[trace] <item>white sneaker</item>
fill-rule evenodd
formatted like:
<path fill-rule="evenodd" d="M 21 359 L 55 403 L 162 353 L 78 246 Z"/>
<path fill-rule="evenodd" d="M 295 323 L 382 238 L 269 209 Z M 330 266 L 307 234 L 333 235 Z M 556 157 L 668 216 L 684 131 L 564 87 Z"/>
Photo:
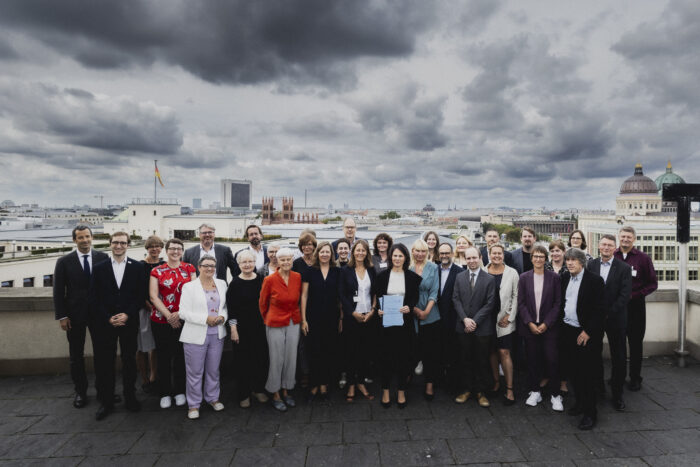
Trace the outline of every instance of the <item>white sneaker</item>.
<path fill-rule="evenodd" d="M 198 419 L 199 417 L 199 411 L 198 409 L 195 409 L 188 411 L 188 418 L 192 420 Z"/>
<path fill-rule="evenodd" d="M 420 360 L 418 364 L 415 368 L 414 373 L 419 376 L 422 375 L 423 371 L 423 362 L 421 361 Z"/>
<path fill-rule="evenodd" d="M 557 395 L 559 396 L 551 396 L 551 401 L 552 409 L 557 412 L 563 412 L 564 408 L 563 407 L 563 400 L 561 395 Z"/>
<path fill-rule="evenodd" d="M 224 409 L 224 405 L 220 401 L 216 401 L 212 403 L 210 403 L 210 404 L 214 411 L 221 411 Z M 250 400 L 249 399 L 245 399 L 249 402 L 250 404 Z"/>
<path fill-rule="evenodd" d="M 527 400 L 526 401 L 526 405 L 534 407 L 539 403 L 542 401 L 541 393 L 538 391 L 531 391 Z"/>
<path fill-rule="evenodd" d="M 347 383 L 347 379 L 346 374 L 345 372 L 342 372 L 341 375 L 339 382 L 339 387 L 340 389 L 344 389 Z"/>
<path fill-rule="evenodd" d="M 165 409 L 170 408 L 172 403 L 171 401 L 171 397 L 169 396 L 165 396 L 160 399 L 160 407 L 161 409 Z"/>
<path fill-rule="evenodd" d="M 176 406 L 181 406 L 185 405 L 187 401 L 186 398 L 185 394 L 177 394 L 175 397 L 175 402 Z"/>

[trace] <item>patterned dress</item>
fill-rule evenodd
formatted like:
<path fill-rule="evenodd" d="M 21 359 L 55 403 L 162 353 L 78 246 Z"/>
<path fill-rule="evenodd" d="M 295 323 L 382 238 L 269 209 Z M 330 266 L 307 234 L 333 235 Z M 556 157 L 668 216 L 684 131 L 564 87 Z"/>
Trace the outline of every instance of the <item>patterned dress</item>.
<path fill-rule="evenodd" d="M 181 262 L 177 268 L 171 268 L 165 263 L 154 268 L 151 272 L 151 276 L 158 278 L 159 292 L 159 297 L 167 309 L 171 312 L 178 312 L 182 286 L 186 283 L 196 278 L 196 271 L 194 266 L 188 263 Z M 151 320 L 158 323 L 167 323 L 167 321 L 154 306 L 151 313 Z"/>

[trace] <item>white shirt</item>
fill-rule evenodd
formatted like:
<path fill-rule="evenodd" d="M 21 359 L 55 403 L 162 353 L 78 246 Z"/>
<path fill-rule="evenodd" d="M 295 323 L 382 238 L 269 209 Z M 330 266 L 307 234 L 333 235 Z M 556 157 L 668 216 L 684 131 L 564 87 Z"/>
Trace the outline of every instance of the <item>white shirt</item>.
<path fill-rule="evenodd" d="M 565 298 L 566 297 L 564 322 L 575 327 L 581 327 L 578 318 L 576 310 L 578 295 L 584 271 L 582 270 L 578 275 L 574 276 L 572 275 L 567 288 Z"/>
<path fill-rule="evenodd" d="M 264 249 L 261 244 L 261 247 L 259 251 L 255 249 L 252 245 L 249 245 L 249 250 L 254 254 L 256 258 L 255 263 L 256 270 L 261 270 L 265 263 L 264 253 Z"/>
<path fill-rule="evenodd" d="M 121 262 L 117 262 L 114 258 L 111 258 L 112 267 L 117 285 L 120 289 L 122 283 L 125 271 L 126 263 L 127 265 L 127 260 L 126 255 Z"/>
<path fill-rule="evenodd" d="M 91 273 L 93 271 L 92 256 L 92 250 L 91 250 L 86 253 L 82 253 L 78 250 L 77 249 L 75 250 L 78 256 L 81 267 L 84 269 L 84 256 L 87 255 L 88 264 L 89 264 Z"/>
<path fill-rule="evenodd" d="M 478 278 L 479 272 L 482 270 L 479 268 L 472 270 L 467 268 L 467 269 L 469 272 L 468 278 L 468 282 L 471 283 L 472 273 L 474 276 L 474 286 L 476 285 Z"/>
<path fill-rule="evenodd" d="M 442 295 L 451 267 L 452 263 L 449 264 L 451 265 L 447 268 L 443 268 L 441 264 L 441 273 L 440 277 L 441 281 L 440 286 L 440 292 Z"/>
<path fill-rule="evenodd" d="M 357 273 L 355 272 L 358 283 L 358 290 L 357 303 L 355 311 L 363 314 L 371 312 L 371 283 L 368 271 L 365 271 L 364 279 L 361 279 Z"/>
<path fill-rule="evenodd" d="M 609 274 L 613 258 L 612 258 L 606 262 L 601 257 L 600 275 L 603 279 L 605 283 L 607 283 L 607 279 Z"/>
<path fill-rule="evenodd" d="M 405 283 L 404 272 L 396 273 L 398 272 L 391 271 L 389 280 L 387 288 L 387 295 L 405 295 Z"/>
<path fill-rule="evenodd" d="M 203 246 L 200 243 L 200 254 L 199 259 L 207 255 L 216 258 L 214 245 L 213 243 L 210 250 L 205 250 Z M 195 267 L 197 267 L 196 264 Z"/>

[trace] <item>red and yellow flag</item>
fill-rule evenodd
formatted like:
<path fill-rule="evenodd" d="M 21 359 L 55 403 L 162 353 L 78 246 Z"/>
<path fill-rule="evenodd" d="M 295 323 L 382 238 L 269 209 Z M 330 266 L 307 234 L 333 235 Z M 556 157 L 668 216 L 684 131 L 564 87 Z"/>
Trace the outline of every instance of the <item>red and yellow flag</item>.
<path fill-rule="evenodd" d="M 155 175 L 157 178 L 161 186 L 164 187 L 164 185 L 159 171 L 156 162 L 155 167 Z"/>

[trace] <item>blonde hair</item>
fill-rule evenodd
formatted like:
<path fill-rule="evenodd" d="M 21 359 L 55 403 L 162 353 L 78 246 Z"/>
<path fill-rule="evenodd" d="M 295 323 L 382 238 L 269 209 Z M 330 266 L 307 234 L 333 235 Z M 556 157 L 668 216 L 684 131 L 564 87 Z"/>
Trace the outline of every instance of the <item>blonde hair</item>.
<path fill-rule="evenodd" d="M 426 241 L 420 238 L 418 238 L 418 239 L 414 241 L 411 247 L 411 265 L 415 265 L 415 261 L 413 253 L 414 250 L 424 250 L 429 253 L 430 252 L 430 248 L 428 246 Z M 426 255 L 426 262 L 428 262 L 428 259 Z"/>
<path fill-rule="evenodd" d="M 457 248 L 457 240 L 462 239 L 466 240 L 467 244 L 467 248 L 472 247 L 474 246 L 472 241 L 464 235 L 459 235 L 455 241 L 454 258 L 457 259 L 463 259 L 460 257 L 460 253 Z"/>

